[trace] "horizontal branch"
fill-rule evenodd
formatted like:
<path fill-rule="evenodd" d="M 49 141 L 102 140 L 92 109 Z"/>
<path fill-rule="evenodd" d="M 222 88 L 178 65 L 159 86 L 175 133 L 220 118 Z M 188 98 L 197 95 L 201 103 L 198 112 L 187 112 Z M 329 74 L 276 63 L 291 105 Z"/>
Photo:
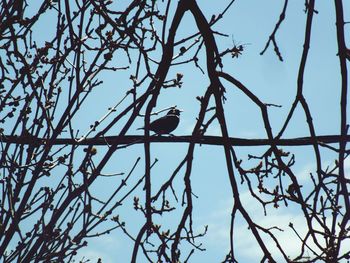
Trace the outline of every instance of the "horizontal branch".
<path fill-rule="evenodd" d="M 54 145 L 112 145 L 116 144 L 120 145 L 137 144 L 141 144 L 145 142 L 144 136 L 134 135 L 136 136 L 110 136 L 98 138 L 89 138 L 79 141 L 75 139 L 67 138 L 58 138 L 53 141 L 46 139 L 27 136 L 12 136 L 0 135 L 0 142 L 5 143 L 35 145 L 43 145 L 49 142 Z M 149 138 L 151 143 L 188 143 L 193 142 L 198 144 L 213 145 L 222 145 L 225 143 L 223 138 L 219 136 L 203 136 L 199 137 L 185 136 L 160 136 L 154 135 Z M 293 146 L 312 145 L 315 139 L 320 144 L 324 144 L 339 143 L 342 137 L 338 135 L 326 135 L 322 136 L 316 136 L 316 138 L 310 137 L 303 137 L 284 139 L 277 139 L 273 141 L 275 145 L 284 146 Z M 236 138 L 230 137 L 228 140 L 232 146 L 264 146 L 271 145 L 272 141 L 265 139 L 258 139 Z M 350 134 L 345 137 L 345 142 L 350 142 Z"/>

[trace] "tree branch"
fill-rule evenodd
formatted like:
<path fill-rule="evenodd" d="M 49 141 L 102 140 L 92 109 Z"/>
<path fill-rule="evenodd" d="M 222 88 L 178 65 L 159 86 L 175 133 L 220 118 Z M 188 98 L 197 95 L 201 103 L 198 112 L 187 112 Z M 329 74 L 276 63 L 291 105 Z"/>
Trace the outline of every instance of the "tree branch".
<path fill-rule="evenodd" d="M 130 146 L 134 144 L 143 144 L 145 140 L 143 135 L 110 136 L 99 138 L 88 138 L 78 142 L 76 139 L 66 138 L 59 138 L 51 140 L 40 138 L 21 136 L 12 136 L 2 135 L 0 139 L 2 143 L 33 145 L 43 145 L 48 143 L 51 145 L 98 145 L 105 146 L 114 144 Z M 308 137 L 300 137 L 284 139 L 274 139 L 274 144 L 281 146 L 302 146 L 313 145 L 315 138 L 318 144 L 326 144 L 339 143 L 344 138 L 345 142 L 350 142 L 350 135 L 348 135 L 343 137 L 339 135 L 322 135 L 324 136 Z M 193 142 L 198 144 L 211 145 L 223 145 L 225 142 L 221 136 L 204 136 L 196 137 L 187 135 L 185 136 L 151 136 L 148 140 L 152 143 L 189 143 Z M 230 137 L 229 140 L 230 145 L 235 146 L 266 146 L 271 144 L 269 139 L 254 139 Z"/>

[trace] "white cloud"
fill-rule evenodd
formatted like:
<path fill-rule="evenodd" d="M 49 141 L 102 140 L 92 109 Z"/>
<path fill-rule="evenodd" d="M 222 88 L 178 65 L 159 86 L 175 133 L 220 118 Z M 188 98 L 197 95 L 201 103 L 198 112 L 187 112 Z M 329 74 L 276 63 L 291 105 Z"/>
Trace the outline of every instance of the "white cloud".
<path fill-rule="evenodd" d="M 305 165 L 296 173 L 296 177 L 298 181 L 298 182 L 302 183 L 309 182 L 307 181 L 311 180 L 310 175 L 310 173 L 315 174 L 316 168 L 316 163 L 314 162 L 310 162 Z"/>
<path fill-rule="evenodd" d="M 345 177 L 350 179 L 350 157 L 349 157 L 345 159 L 344 163 Z"/>
<path fill-rule="evenodd" d="M 316 163 L 314 162 L 310 162 L 302 167 L 296 174 L 296 176 L 299 182 L 303 183 L 307 182 L 312 179 L 310 178 L 310 174 L 311 172 L 314 176 L 316 173 Z M 325 170 L 328 168 L 328 171 L 334 168 L 335 167 L 335 163 L 334 158 L 333 160 L 323 161 L 322 164 L 322 169 Z M 344 160 L 345 177 L 350 178 L 350 157 L 349 157 Z M 333 172 L 337 173 L 339 169 L 337 169 Z"/>
<path fill-rule="evenodd" d="M 203 224 L 208 225 L 208 232 L 205 238 L 205 242 L 206 246 L 210 246 L 219 247 L 226 251 L 229 249 L 229 233 L 228 228 L 230 224 L 230 217 L 232 205 L 232 200 L 227 200 L 217 203 L 217 209 L 203 215 L 198 219 L 199 223 L 198 224 L 201 228 L 198 228 L 197 231 L 198 232 L 202 231 Z"/>
<path fill-rule="evenodd" d="M 240 195 L 244 207 L 255 222 L 263 227 L 268 228 L 275 226 L 283 230 L 283 232 L 276 229 L 271 230 L 279 242 L 286 254 L 292 258 L 297 256 L 300 252 L 301 242 L 289 226 L 292 222 L 295 228 L 302 237 L 307 231 L 307 226 L 303 215 L 294 213 L 290 208 L 281 207 L 278 209 L 272 208 L 268 210 L 267 216 L 264 216 L 262 206 L 256 200 L 251 197 L 249 192 L 245 192 Z M 206 222 L 209 226 L 206 238 L 206 244 L 209 248 L 212 246 L 220 247 L 224 251 L 228 251 L 230 239 L 230 225 L 232 204 L 232 200 L 228 200 L 217 205 L 218 209 L 210 213 L 205 217 L 201 218 L 201 221 Z M 258 262 L 262 256 L 261 250 L 250 229 L 248 229 L 247 224 L 241 215 L 237 215 L 235 220 L 234 241 L 235 252 L 237 256 L 253 262 Z M 278 262 L 284 262 L 283 258 L 272 238 L 260 230 L 260 234 L 270 252 Z"/>

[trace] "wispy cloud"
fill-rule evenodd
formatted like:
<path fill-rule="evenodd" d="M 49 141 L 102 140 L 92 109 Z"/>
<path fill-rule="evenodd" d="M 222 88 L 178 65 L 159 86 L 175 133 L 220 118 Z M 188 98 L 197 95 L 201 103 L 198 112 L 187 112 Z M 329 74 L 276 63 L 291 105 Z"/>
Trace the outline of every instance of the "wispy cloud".
<path fill-rule="evenodd" d="M 307 231 L 307 226 L 303 215 L 295 213 L 287 207 L 282 207 L 278 209 L 272 208 L 268 210 L 268 215 L 264 217 L 262 207 L 251 197 L 249 192 L 245 192 L 240 195 L 244 207 L 251 216 L 253 220 L 261 226 L 266 228 L 277 227 L 283 231 L 276 229 L 271 230 L 288 256 L 292 258 L 297 256 L 300 251 L 301 242 L 289 226 L 289 223 L 292 223 L 302 237 Z M 232 204 L 232 200 L 228 200 L 217 205 L 218 209 L 210 213 L 205 217 L 201 218 L 201 221 L 206 221 L 209 226 L 208 233 L 206 237 L 206 242 L 209 247 L 219 247 L 226 251 L 229 249 L 230 235 L 230 224 Z M 238 257 L 249 261 L 256 262 L 262 257 L 262 253 L 252 233 L 244 219 L 240 215 L 236 217 L 234 235 L 234 246 Z M 284 261 L 273 239 L 268 235 L 260 231 L 259 232 L 266 246 L 274 257 L 278 260 Z"/>

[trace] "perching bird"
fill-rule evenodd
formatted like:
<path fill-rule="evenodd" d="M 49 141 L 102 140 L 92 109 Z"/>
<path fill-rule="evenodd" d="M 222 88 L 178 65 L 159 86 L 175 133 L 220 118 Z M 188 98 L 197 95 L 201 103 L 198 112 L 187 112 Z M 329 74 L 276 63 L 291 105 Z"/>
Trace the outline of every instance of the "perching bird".
<path fill-rule="evenodd" d="M 180 118 L 179 118 L 181 110 L 174 108 L 173 108 L 164 116 L 151 122 L 149 126 L 149 129 L 157 134 L 168 134 L 170 133 L 177 128 Z M 140 129 L 144 129 L 144 127 L 142 128 L 138 128 Z"/>

